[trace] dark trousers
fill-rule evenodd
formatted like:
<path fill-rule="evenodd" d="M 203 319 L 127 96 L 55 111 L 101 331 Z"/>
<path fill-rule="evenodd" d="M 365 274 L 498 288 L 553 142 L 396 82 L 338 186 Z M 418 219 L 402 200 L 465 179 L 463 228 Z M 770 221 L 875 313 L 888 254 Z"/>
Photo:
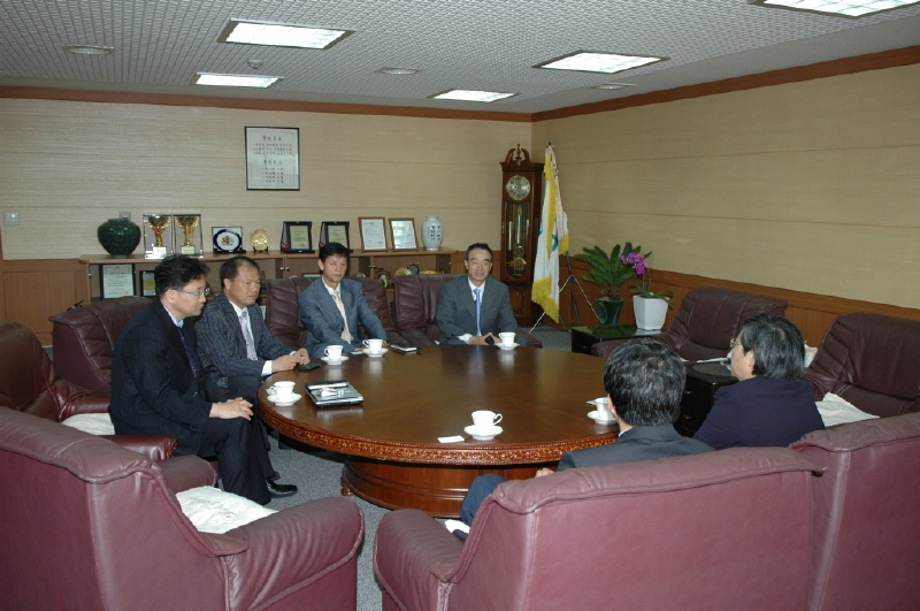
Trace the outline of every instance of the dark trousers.
<path fill-rule="evenodd" d="M 474 517 L 485 498 L 491 494 L 499 484 L 509 480 L 501 476 L 493 474 L 486 474 L 477 477 L 472 483 L 462 501 L 460 509 L 460 515 L 461 521 L 468 525 L 472 525 Z"/>
<path fill-rule="evenodd" d="M 262 382 L 261 376 L 249 375 L 241 375 L 228 377 L 228 386 L 227 391 L 230 398 L 241 397 L 253 404 L 253 419 L 258 419 L 261 436 L 265 444 L 266 449 L 269 449 L 268 434 L 267 429 L 259 415 L 258 392 Z"/>
<path fill-rule="evenodd" d="M 267 445 L 263 439 L 264 427 L 256 414 L 250 421 L 242 418 L 227 419 L 209 418 L 203 430 L 198 455 L 204 457 L 217 457 L 224 490 L 247 498 L 262 505 L 267 504 L 271 498 L 267 486 L 266 479 L 275 473 L 268 456 Z"/>

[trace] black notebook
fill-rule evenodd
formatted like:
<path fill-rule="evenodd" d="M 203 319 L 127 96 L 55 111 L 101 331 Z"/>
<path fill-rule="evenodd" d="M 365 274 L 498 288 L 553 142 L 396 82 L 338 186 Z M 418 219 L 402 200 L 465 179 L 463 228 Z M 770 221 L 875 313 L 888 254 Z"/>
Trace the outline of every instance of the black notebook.
<path fill-rule="evenodd" d="M 365 398 L 347 381 L 328 381 L 328 382 L 309 384 L 305 386 L 307 394 L 316 406 L 320 407 L 361 404 Z"/>

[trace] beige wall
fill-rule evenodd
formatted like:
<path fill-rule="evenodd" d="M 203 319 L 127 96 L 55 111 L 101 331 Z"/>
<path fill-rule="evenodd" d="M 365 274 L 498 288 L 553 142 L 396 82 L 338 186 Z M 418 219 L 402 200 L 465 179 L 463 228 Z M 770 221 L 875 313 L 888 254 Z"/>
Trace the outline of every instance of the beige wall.
<path fill-rule="evenodd" d="M 562 192 L 575 252 L 595 242 L 605 248 L 629 240 L 653 252 L 652 265 L 666 270 L 916 308 L 920 305 L 920 65 L 914 65 L 535 123 L 531 148 L 541 149 L 549 139 L 556 149 Z"/>
<path fill-rule="evenodd" d="M 321 221 L 351 220 L 351 244 L 360 248 L 359 216 L 415 217 L 417 232 L 427 215 L 439 214 L 445 228 L 444 247 L 462 249 L 475 240 L 499 241 L 500 164 L 509 148 L 530 139 L 529 123 L 288 112 L 40 100 L 0 99 L 0 210 L 20 212 L 21 225 L 1 227 L 4 259 L 65 258 L 103 252 L 96 238 L 97 225 L 127 209 L 139 224 L 144 212 L 201 213 L 206 237 L 211 226 L 242 225 L 246 236 L 255 228 L 267 228 L 275 251 L 283 221 L 313 220 L 315 243 Z M 245 190 L 244 126 L 299 127 L 301 150 L 301 190 L 293 192 Z"/>
<path fill-rule="evenodd" d="M 0 228 L 5 259 L 66 258 L 101 252 L 94 233 L 101 221 L 129 209 L 137 220 L 148 211 L 202 213 L 204 225 L 243 225 L 245 234 L 258 227 L 268 228 L 276 245 L 283 220 L 314 220 L 314 240 L 321 220 L 356 220 L 360 216 L 415 217 L 418 226 L 427 214 L 439 214 L 445 226 L 445 247 L 461 249 L 474 240 L 499 241 L 499 164 L 510 147 L 530 141 L 535 160 L 549 139 L 557 150 L 563 197 L 576 252 L 594 242 L 606 247 L 628 240 L 654 251 L 652 266 L 673 271 L 916 308 L 920 299 L 920 64 L 535 123 L 263 111 L 82 102 L 0 99 L 0 211 L 19 210 L 21 226 Z M 300 127 L 302 188 L 299 192 L 245 191 L 243 126 Z M 352 242 L 359 243 L 358 227 L 352 226 Z"/>

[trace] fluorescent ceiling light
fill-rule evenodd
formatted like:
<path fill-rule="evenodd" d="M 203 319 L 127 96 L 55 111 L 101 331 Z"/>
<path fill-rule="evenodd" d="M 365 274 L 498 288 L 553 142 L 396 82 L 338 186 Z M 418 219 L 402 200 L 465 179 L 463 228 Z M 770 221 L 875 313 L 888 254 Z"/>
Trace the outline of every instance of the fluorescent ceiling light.
<path fill-rule="evenodd" d="M 385 67 L 377 70 L 376 72 L 378 73 L 390 75 L 411 75 L 418 74 L 422 70 L 411 68 L 389 67 Z"/>
<path fill-rule="evenodd" d="M 635 84 L 621 83 L 612 83 L 604 83 L 592 86 L 594 88 L 604 90 L 615 90 L 622 89 L 635 86 Z"/>
<path fill-rule="evenodd" d="M 752 4 L 772 8 L 779 8 L 833 15 L 854 18 L 885 11 L 891 10 L 918 3 L 920 0 L 891 0 L 847 1 L 811 0 L 748 0 Z"/>
<path fill-rule="evenodd" d="M 666 59 L 661 57 L 632 56 L 612 53 L 590 52 L 579 51 L 535 66 L 536 68 L 596 72 L 611 74 L 635 68 Z"/>
<path fill-rule="evenodd" d="M 319 28 L 299 25 L 237 20 L 231 20 L 220 35 L 218 42 L 316 49 L 326 49 L 353 32 L 348 30 Z"/>
<path fill-rule="evenodd" d="M 199 72 L 192 83 L 199 85 L 237 87 L 266 88 L 271 86 L 282 79 L 284 77 L 272 76 L 257 76 L 207 73 Z"/>
<path fill-rule="evenodd" d="M 429 99 L 454 100 L 478 102 L 491 102 L 512 97 L 519 94 L 515 93 L 508 93 L 485 91 L 467 90 L 453 89 L 429 97 Z"/>
<path fill-rule="evenodd" d="M 65 52 L 82 55 L 108 55 L 113 53 L 114 48 L 109 46 L 89 45 L 64 45 L 63 48 Z"/>

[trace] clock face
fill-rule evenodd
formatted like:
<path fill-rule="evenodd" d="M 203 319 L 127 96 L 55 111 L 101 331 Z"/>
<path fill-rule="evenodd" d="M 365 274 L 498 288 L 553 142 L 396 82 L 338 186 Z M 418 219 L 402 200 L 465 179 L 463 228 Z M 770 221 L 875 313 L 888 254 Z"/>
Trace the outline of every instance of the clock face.
<path fill-rule="evenodd" d="M 512 199 L 519 201 L 525 198 L 530 193 L 531 185 L 527 177 L 520 175 L 515 175 L 508 180 L 505 186 L 505 190 Z"/>

